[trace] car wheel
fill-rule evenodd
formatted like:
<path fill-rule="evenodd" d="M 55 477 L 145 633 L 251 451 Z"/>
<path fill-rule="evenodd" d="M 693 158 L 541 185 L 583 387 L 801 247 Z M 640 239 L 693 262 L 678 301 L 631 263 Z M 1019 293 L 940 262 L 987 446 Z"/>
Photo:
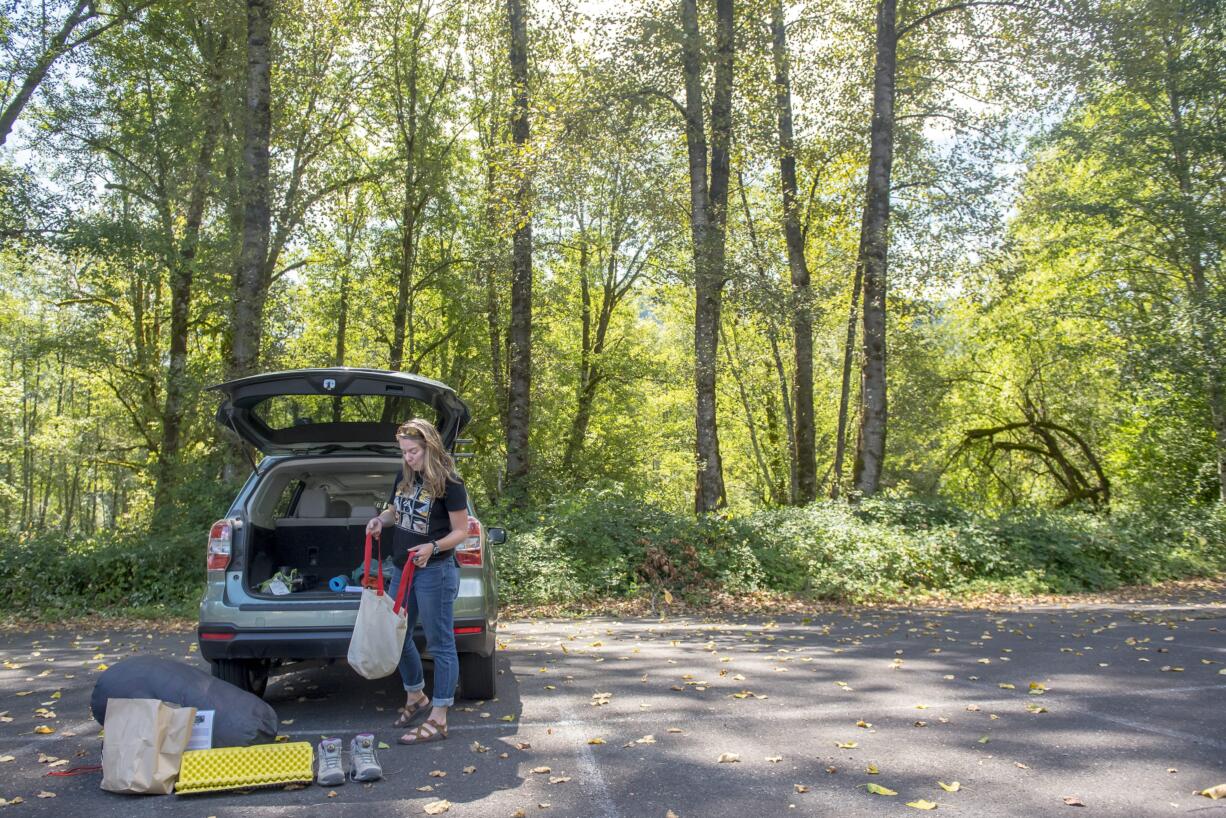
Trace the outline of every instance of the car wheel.
<path fill-rule="evenodd" d="M 459 654 L 460 668 L 460 692 L 464 698 L 475 700 L 488 700 L 495 698 L 496 682 L 495 657 L 493 653 L 487 657 L 469 653 Z"/>
<path fill-rule="evenodd" d="M 214 676 L 243 690 L 262 697 L 266 691 L 268 680 L 268 669 L 265 663 L 257 661 L 226 659 L 220 659 L 212 662 L 212 672 Z"/>

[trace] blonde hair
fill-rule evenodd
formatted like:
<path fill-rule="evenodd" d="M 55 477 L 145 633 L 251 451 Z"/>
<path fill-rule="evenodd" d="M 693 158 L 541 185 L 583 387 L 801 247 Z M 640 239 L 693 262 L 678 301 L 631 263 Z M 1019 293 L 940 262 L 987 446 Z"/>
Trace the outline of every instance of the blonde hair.
<path fill-rule="evenodd" d="M 415 418 L 400 425 L 396 433 L 397 438 L 417 441 L 423 445 L 425 452 L 422 471 L 417 473 L 402 461 L 403 478 L 397 488 L 397 494 L 407 495 L 411 490 L 413 484 L 420 475 L 424 485 L 434 497 L 441 497 L 446 489 L 446 481 L 450 479 L 457 480 L 453 458 L 445 449 L 440 435 L 434 425 L 425 419 Z"/>

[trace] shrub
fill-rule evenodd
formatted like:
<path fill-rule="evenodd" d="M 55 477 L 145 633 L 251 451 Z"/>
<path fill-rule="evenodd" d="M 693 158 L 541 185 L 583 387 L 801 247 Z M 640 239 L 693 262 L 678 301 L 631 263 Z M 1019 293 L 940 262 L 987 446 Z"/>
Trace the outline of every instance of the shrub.
<path fill-rule="evenodd" d="M 928 592 L 1066 593 L 1219 573 L 1226 569 L 1226 509 L 1221 506 L 1094 515 L 1077 511 L 1018 511 L 995 517 L 976 514 L 935 498 L 885 497 L 853 505 L 824 501 L 800 508 L 763 509 L 744 516 L 676 514 L 645 502 L 615 483 L 558 497 L 531 512 L 503 514 L 511 539 L 495 551 L 501 599 L 510 603 L 559 603 L 667 592 L 698 603 L 718 591 L 735 594 L 767 590 L 838 601 L 899 600 Z M 185 610 L 199 598 L 203 582 L 203 523 L 165 526 L 162 533 L 120 531 L 77 539 L 55 534 L 20 536 L 0 551 L 0 603 L 7 611 L 36 615 L 79 614 L 108 608 Z"/>

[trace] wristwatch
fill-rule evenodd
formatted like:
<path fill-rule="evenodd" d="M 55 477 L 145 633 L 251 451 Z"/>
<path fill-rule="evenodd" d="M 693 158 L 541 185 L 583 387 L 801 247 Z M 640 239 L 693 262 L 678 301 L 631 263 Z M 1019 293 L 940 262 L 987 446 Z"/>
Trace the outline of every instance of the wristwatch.
<path fill-rule="evenodd" d="M 431 541 L 432 548 L 431 557 L 437 556 L 440 552 L 439 542 L 435 541 Z"/>

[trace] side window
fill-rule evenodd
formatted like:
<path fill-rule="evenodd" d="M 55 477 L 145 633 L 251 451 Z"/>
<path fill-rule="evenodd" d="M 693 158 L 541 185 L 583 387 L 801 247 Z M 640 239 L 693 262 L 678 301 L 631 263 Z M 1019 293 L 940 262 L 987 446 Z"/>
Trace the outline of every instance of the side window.
<path fill-rule="evenodd" d="M 295 497 L 298 495 L 304 486 L 304 482 L 300 480 L 293 480 L 286 485 L 277 499 L 273 512 L 273 519 L 279 519 L 288 516 L 291 507 Z"/>

